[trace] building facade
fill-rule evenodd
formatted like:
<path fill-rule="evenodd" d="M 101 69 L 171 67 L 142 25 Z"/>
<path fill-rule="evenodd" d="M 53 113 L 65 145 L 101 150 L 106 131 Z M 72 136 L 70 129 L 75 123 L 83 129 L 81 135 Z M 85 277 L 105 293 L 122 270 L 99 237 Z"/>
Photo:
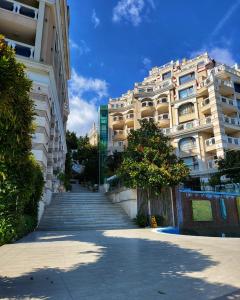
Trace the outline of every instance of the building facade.
<path fill-rule="evenodd" d="M 216 159 L 224 156 L 224 152 L 233 149 L 240 149 L 240 69 L 238 65 L 231 67 L 215 62 L 206 53 L 192 59 L 172 62 L 152 69 L 142 83 L 135 83 L 134 89 L 118 98 L 109 100 L 109 152 L 115 151 L 122 151 L 127 144 L 127 137 L 130 131 L 140 127 L 139 120 L 146 119 L 153 119 L 164 133 L 169 136 L 178 156 L 182 158 L 191 170 L 192 176 L 207 182 L 210 174 L 216 171 Z"/>
<path fill-rule="evenodd" d="M 97 127 L 95 122 L 94 121 L 93 125 L 88 134 L 89 142 L 92 146 L 97 146 L 98 144 L 98 132 Z"/>
<path fill-rule="evenodd" d="M 30 97 L 31 96 L 35 103 L 36 118 L 35 119 L 36 130 L 32 140 L 32 152 L 41 165 L 43 171 L 46 184 L 43 196 L 39 206 L 39 220 L 44 210 L 44 206 L 50 202 L 52 193 L 58 190 L 57 172 L 58 173 L 64 170 L 66 149 L 66 142 L 65 137 L 67 120 L 69 112 L 69 107 L 67 87 L 67 81 L 70 77 L 68 36 L 69 20 L 68 8 L 65 0 L 21 0 L 17 1 L 9 0 L 0 0 L 0 33 L 3 34 L 8 45 L 15 49 L 17 59 L 26 66 L 26 73 L 33 83 Z"/>

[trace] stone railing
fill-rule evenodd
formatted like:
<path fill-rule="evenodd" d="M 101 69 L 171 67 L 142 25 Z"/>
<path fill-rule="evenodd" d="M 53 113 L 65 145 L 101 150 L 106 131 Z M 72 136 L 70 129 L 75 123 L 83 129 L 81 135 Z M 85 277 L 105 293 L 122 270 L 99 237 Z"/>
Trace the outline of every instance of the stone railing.
<path fill-rule="evenodd" d="M 25 4 L 21 3 L 17 1 L 9 0 L 0 0 L 0 8 L 2 8 L 10 11 L 14 13 L 18 14 L 37 20 L 38 16 L 38 9 Z"/>
<path fill-rule="evenodd" d="M 7 42 L 8 46 L 12 47 L 15 50 L 16 54 L 22 56 L 32 59 L 34 58 L 34 53 L 35 47 L 24 43 L 19 42 L 12 40 L 6 38 L 5 41 Z"/>

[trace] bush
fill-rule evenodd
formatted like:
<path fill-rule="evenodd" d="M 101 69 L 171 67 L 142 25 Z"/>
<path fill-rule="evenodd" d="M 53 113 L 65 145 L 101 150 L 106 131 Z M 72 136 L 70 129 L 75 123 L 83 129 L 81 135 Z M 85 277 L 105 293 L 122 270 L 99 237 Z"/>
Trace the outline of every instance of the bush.
<path fill-rule="evenodd" d="M 143 228 L 147 226 L 148 226 L 148 217 L 142 214 L 138 214 L 135 219 L 135 223 L 140 227 Z"/>
<path fill-rule="evenodd" d="M 159 215 L 155 215 L 155 218 L 158 226 L 165 226 L 166 222 L 165 218 L 163 216 Z"/>
<path fill-rule="evenodd" d="M 13 241 L 34 229 L 37 223 L 38 209 L 38 203 L 41 197 L 44 183 L 42 172 L 40 167 L 31 154 L 34 113 L 34 105 L 33 100 L 28 96 L 31 89 L 31 82 L 26 76 L 24 70 L 24 66 L 16 61 L 14 51 L 6 45 L 4 39 L 0 34 L 0 135 L 0 245 Z"/>

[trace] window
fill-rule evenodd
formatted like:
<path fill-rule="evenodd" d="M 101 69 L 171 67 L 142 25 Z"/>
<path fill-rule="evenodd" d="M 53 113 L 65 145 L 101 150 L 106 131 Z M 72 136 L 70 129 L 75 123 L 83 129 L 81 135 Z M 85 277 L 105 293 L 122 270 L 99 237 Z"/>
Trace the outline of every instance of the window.
<path fill-rule="evenodd" d="M 162 75 L 162 80 L 163 80 L 167 79 L 171 77 L 171 71 L 170 71 L 168 72 L 167 72 L 163 74 Z"/>
<path fill-rule="evenodd" d="M 234 86 L 235 92 L 240 93 L 240 83 L 234 83 Z"/>
<path fill-rule="evenodd" d="M 184 89 L 180 90 L 179 93 L 179 99 L 183 99 L 188 97 L 192 95 L 193 95 L 194 91 L 194 89 L 192 85 L 191 87 Z"/>
<path fill-rule="evenodd" d="M 196 145 L 196 141 L 195 138 L 191 137 L 186 137 L 188 138 L 184 138 L 179 141 L 179 150 L 181 151 L 185 151 L 193 149 Z"/>
<path fill-rule="evenodd" d="M 193 72 L 188 74 L 187 74 L 180 77 L 179 76 L 179 80 L 180 84 L 183 84 L 187 82 L 191 81 L 195 79 L 195 73 Z"/>
<path fill-rule="evenodd" d="M 178 108 L 179 117 L 180 116 L 188 114 L 194 113 L 194 104 L 192 103 L 187 103 L 182 105 Z"/>
<path fill-rule="evenodd" d="M 149 88 L 148 87 L 147 92 L 152 92 L 153 90 L 153 88 Z"/>
<path fill-rule="evenodd" d="M 182 159 L 187 166 L 192 170 L 198 170 L 199 168 L 198 160 L 197 156 L 189 156 L 191 157 L 186 157 Z"/>

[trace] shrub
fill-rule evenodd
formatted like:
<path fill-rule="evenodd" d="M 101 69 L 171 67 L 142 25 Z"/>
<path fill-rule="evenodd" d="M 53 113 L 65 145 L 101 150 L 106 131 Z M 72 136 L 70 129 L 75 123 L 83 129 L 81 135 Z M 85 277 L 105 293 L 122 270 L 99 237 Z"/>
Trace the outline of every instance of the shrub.
<path fill-rule="evenodd" d="M 142 214 L 138 214 L 135 219 L 135 223 L 140 227 L 143 228 L 147 226 L 148 226 L 148 217 Z"/>
<path fill-rule="evenodd" d="M 10 242 L 22 236 L 37 225 L 38 203 L 41 197 L 44 183 L 42 172 L 40 167 L 32 156 L 31 151 L 33 129 L 34 109 L 34 104 L 29 95 L 31 87 L 31 82 L 26 76 L 24 70 L 24 66 L 16 61 L 14 51 L 6 45 L 4 38 L 0 35 L 0 135 L 0 244 Z"/>
<path fill-rule="evenodd" d="M 158 227 L 159 226 L 165 226 L 166 222 L 165 218 L 163 216 L 159 215 L 155 215 L 155 218 L 157 222 Z"/>

